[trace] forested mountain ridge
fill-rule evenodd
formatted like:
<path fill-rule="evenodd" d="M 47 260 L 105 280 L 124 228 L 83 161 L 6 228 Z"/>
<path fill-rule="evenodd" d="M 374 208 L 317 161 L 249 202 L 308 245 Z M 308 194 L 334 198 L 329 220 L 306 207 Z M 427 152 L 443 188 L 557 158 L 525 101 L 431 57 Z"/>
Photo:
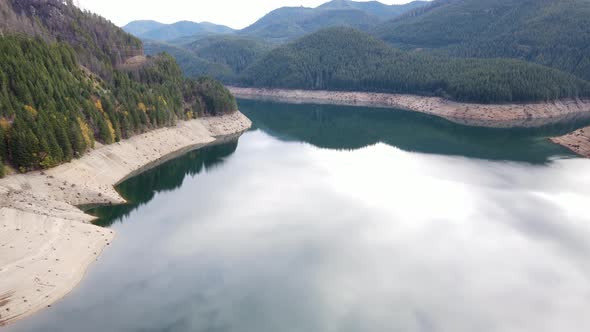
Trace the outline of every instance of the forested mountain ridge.
<path fill-rule="evenodd" d="M 136 20 L 129 23 L 122 27 L 123 30 L 137 37 L 138 37 L 145 33 L 161 28 L 167 24 L 152 20 Z"/>
<path fill-rule="evenodd" d="M 404 93 L 427 95 L 436 95 L 455 100 L 484 103 L 499 102 L 526 102 L 590 96 L 590 83 L 554 69 L 521 61 L 496 59 L 464 59 L 441 57 L 399 50 L 391 47 L 384 42 L 362 32 L 349 28 L 329 28 L 307 36 L 274 50 L 246 70 L 242 78 L 242 85 L 273 88 L 340 90 Z"/>
<path fill-rule="evenodd" d="M 153 41 L 145 41 L 144 44 L 146 54 L 151 55 L 156 55 L 164 52 L 173 56 L 181 68 L 185 76 L 192 78 L 204 76 L 208 76 L 228 82 L 232 80 L 234 74 L 228 66 L 202 58 L 197 55 L 191 50 L 178 46 L 171 45 L 166 43 Z"/>
<path fill-rule="evenodd" d="M 385 5 L 378 2 L 357 2 L 346 0 L 335 0 L 315 8 L 299 7 L 282 7 L 269 13 L 250 26 L 240 30 L 238 34 L 260 38 L 270 41 L 282 43 L 328 27 L 347 26 L 366 31 L 373 29 L 382 21 L 393 18 L 413 9 L 422 6 L 424 2 L 418 1 L 403 5 Z"/>
<path fill-rule="evenodd" d="M 174 59 L 166 55 L 144 58 L 142 42 L 96 15 L 81 11 L 69 1 L 53 0 L 0 0 L 0 127 L 0 163 L 9 164 L 19 171 L 51 167 L 81 155 L 94 145 L 95 141 L 107 144 L 156 128 L 173 124 L 178 120 L 194 118 L 203 114 L 217 114 L 237 110 L 235 100 L 221 84 L 210 79 L 186 80 Z M 4 171 L 4 167 L 0 167 L 0 176 Z"/>
<path fill-rule="evenodd" d="M 234 36 L 215 36 L 213 37 L 203 38 L 185 46 L 187 49 L 191 50 L 198 56 L 207 60 L 228 66 L 234 74 L 239 75 L 253 63 L 272 49 L 271 45 L 258 40 Z"/>
<path fill-rule="evenodd" d="M 440 53 L 453 56 L 490 58 L 501 57 L 517 58 L 557 68 L 574 74 L 590 81 L 590 1 L 585 0 L 438 0 L 430 5 L 383 24 L 375 30 L 379 37 L 396 46 L 408 49 L 433 49 Z"/>
<path fill-rule="evenodd" d="M 417 8 L 423 7 L 430 3 L 427 1 L 413 1 L 405 4 L 393 5 L 387 5 L 377 1 L 363 1 L 363 2 L 347 0 L 333 0 L 317 7 L 321 9 L 356 9 L 364 11 L 385 20 L 397 17 Z"/>
<path fill-rule="evenodd" d="M 188 21 L 181 21 L 171 24 L 165 24 L 154 21 L 133 21 L 122 28 L 124 30 L 142 39 L 161 41 L 168 41 L 180 38 L 196 36 L 195 37 L 219 34 L 230 34 L 234 32 L 234 30 L 226 26 L 205 22 L 200 23 Z"/>
<path fill-rule="evenodd" d="M 146 54 L 157 54 L 161 52 L 166 52 L 174 56 L 187 77 L 210 76 L 228 83 L 237 83 L 239 75 L 247 68 L 273 48 L 273 45 L 256 39 L 233 35 L 220 35 L 200 38 L 193 42 L 182 46 L 177 46 L 159 42 L 145 41 Z"/>

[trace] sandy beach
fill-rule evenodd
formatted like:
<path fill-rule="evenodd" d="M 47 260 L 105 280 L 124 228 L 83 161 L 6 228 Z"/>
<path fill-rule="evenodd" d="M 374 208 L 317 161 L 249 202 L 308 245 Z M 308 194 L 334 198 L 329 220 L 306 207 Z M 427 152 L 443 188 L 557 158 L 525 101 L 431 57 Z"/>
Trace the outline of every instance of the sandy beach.
<path fill-rule="evenodd" d="M 101 252 L 113 241 L 115 235 L 111 230 L 91 225 L 93 217 L 82 212 L 77 206 L 89 204 L 124 204 L 124 200 L 113 187 L 130 176 L 171 158 L 181 153 L 213 143 L 228 136 L 238 135 L 251 127 L 251 121 L 238 112 L 229 115 L 180 122 L 174 127 L 158 129 L 109 146 L 98 146 L 81 158 L 46 171 L 8 176 L 0 181 L 0 326 L 32 314 L 62 298 L 79 283 L 89 265 L 98 259 Z"/>
<path fill-rule="evenodd" d="M 273 89 L 251 88 L 228 87 L 236 97 L 248 99 L 269 99 L 294 103 L 320 103 L 359 106 L 369 106 L 393 108 L 408 110 L 439 116 L 460 124 L 489 127 L 535 127 L 563 121 L 567 121 L 581 117 L 590 117 L 590 100 L 563 100 L 554 102 L 521 104 L 477 104 L 456 102 L 436 97 L 428 97 L 412 95 L 357 92 L 319 91 Z"/>

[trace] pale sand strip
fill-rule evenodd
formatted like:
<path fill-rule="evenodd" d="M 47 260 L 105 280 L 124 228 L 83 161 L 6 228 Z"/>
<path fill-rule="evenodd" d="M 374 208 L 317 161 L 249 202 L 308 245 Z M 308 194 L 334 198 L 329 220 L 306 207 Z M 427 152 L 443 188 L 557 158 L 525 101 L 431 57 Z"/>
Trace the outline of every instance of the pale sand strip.
<path fill-rule="evenodd" d="M 590 127 L 586 127 L 575 131 L 569 134 L 559 137 L 552 138 L 551 141 L 561 145 L 580 155 L 585 157 L 590 158 Z"/>
<path fill-rule="evenodd" d="M 85 214 L 75 206 L 86 204 L 113 204 L 125 202 L 112 187 L 129 176 L 183 152 L 215 142 L 216 138 L 240 134 L 251 126 L 250 120 L 238 112 L 230 115 L 206 118 L 178 123 L 176 127 L 159 129 L 107 146 L 100 146 L 79 159 L 43 172 L 34 172 L 22 175 L 13 175 L 0 180 L 0 326 L 29 315 L 62 298 L 78 284 L 90 264 L 95 261 L 100 253 L 114 238 L 113 231 L 88 224 L 94 218 Z"/>
<path fill-rule="evenodd" d="M 439 116 L 457 123 L 476 126 L 495 127 L 534 127 L 552 123 L 584 117 L 590 117 L 590 100 L 565 100 L 543 103 L 515 104 L 479 104 L 455 102 L 436 97 L 426 97 L 413 95 L 355 92 L 321 91 L 250 88 L 229 87 L 230 91 L 237 97 L 248 99 L 268 98 L 281 101 L 302 103 L 309 102 L 346 105 L 389 107 L 419 112 Z"/>

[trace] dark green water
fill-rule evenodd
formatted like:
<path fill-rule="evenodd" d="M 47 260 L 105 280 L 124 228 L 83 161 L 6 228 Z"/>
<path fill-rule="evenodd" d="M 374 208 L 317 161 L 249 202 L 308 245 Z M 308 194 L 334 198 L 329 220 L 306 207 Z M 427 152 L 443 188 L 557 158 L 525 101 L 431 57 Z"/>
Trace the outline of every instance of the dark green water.
<path fill-rule="evenodd" d="M 279 104 L 264 102 L 240 101 L 240 109 L 254 121 L 254 128 L 237 141 L 192 152 L 120 184 L 118 191 L 132 203 L 124 206 L 99 208 L 91 211 L 101 217 L 99 224 L 115 228 L 117 237 L 74 292 L 49 309 L 5 329 L 9 331 L 242 331 L 254 332 L 313 331 L 541 331 L 590 331 L 590 213 L 590 163 L 547 141 L 547 137 L 565 133 L 585 123 L 569 123 L 534 129 L 498 130 L 466 127 L 428 116 L 408 112 L 351 107 Z"/>

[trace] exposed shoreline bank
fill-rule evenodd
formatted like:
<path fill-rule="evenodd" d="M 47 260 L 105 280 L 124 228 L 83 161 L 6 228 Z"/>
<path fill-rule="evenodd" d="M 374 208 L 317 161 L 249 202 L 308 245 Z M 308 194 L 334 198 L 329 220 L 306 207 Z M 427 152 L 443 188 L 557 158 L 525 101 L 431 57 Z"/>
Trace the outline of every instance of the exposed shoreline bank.
<path fill-rule="evenodd" d="M 77 206 L 97 204 L 118 204 L 126 202 L 113 187 L 128 178 L 185 152 L 224 140 L 228 137 L 236 137 L 251 127 L 251 121 L 239 112 L 227 115 L 180 122 L 174 127 L 157 129 L 111 145 L 98 147 L 81 158 L 46 171 L 8 176 L 0 181 L 0 326 L 30 315 L 48 306 L 64 297 L 81 281 L 89 265 L 94 262 L 103 250 L 115 237 L 114 231 L 90 224 L 94 217 L 83 213 Z"/>
<path fill-rule="evenodd" d="M 564 100 L 552 102 L 520 104 L 477 104 L 456 102 L 437 97 L 428 97 L 413 95 L 360 92 L 320 91 L 253 88 L 227 87 L 236 97 L 247 99 L 265 99 L 295 103 L 312 103 L 395 108 L 438 116 L 453 122 L 466 125 L 503 128 L 510 127 L 534 127 L 582 118 L 590 118 L 590 100 Z"/>
<path fill-rule="evenodd" d="M 585 127 L 568 134 L 558 137 L 551 138 L 551 141 L 557 144 L 561 145 L 578 154 L 587 158 L 590 158 L 590 127 Z"/>

